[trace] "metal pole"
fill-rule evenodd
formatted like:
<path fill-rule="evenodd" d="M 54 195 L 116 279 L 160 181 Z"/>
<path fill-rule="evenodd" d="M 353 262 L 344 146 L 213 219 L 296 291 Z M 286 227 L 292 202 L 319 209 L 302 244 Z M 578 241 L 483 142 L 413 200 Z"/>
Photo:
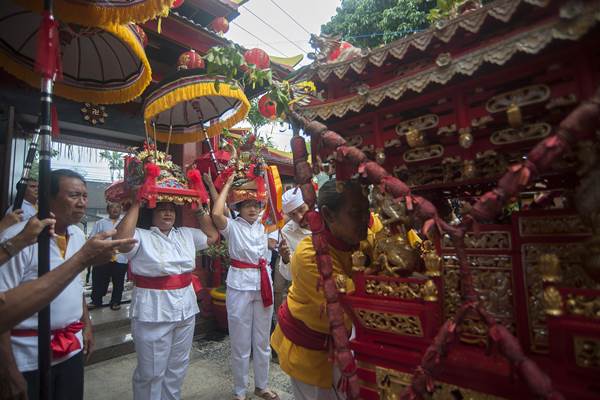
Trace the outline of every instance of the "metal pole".
<path fill-rule="evenodd" d="M 31 168 L 37 151 L 39 135 L 39 133 L 36 129 L 36 132 L 33 136 L 31 143 L 30 143 L 23 170 L 21 179 L 17 185 L 17 194 L 15 200 L 13 204 L 13 209 L 21 209 L 23 201 L 25 192 L 27 185 L 27 181 L 30 175 Z"/>
<path fill-rule="evenodd" d="M 50 188 L 51 158 L 52 136 L 51 110 L 53 87 L 53 76 L 45 77 L 41 81 L 41 104 L 40 125 L 39 190 L 39 218 L 44 219 L 50 216 L 49 202 Z M 51 361 L 50 340 L 51 334 L 50 303 L 38 313 L 38 348 L 39 396 L 39 400 L 52 400 L 51 383 Z M 38 238 L 38 277 L 42 276 L 50 270 L 50 241 L 49 228 L 45 228 Z M 52 0 L 44 0 L 44 10 L 52 15 Z"/>

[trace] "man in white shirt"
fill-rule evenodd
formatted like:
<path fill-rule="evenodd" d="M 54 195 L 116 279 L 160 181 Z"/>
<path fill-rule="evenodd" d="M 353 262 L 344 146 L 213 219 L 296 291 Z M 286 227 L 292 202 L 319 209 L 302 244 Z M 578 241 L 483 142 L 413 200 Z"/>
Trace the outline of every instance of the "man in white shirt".
<path fill-rule="evenodd" d="M 21 219 L 25 221 L 38 214 L 38 184 L 37 180 L 33 179 L 28 179 L 26 182 L 26 187 L 23 202 L 20 208 L 23 212 L 22 215 L 23 219 Z M 7 209 L 6 214 L 7 214 L 13 211 L 13 207 L 12 205 Z"/>
<path fill-rule="evenodd" d="M 285 297 L 287 290 L 292 279 L 290 269 L 291 257 L 300 241 L 311 234 L 307 221 L 303 220 L 304 214 L 308 211 L 308 207 L 304 202 L 300 188 L 294 188 L 285 192 L 282 197 L 282 210 L 290 219 L 281 230 L 281 241 L 279 247 L 280 259 L 277 270 L 274 276 L 275 306 L 277 309 Z"/>
<path fill-rule="evenodd" d="M 83 375 L 84 355 L 90 355 L 93 345 L 93 338 L 91 324 L 84 299 L 81 280 L 73 279 L 50 305 L 52 337 L 51 341 L 52 355 L 51 384 L 55 399 L 68 400 L 79 400 L 83 398 Z M 87 203 L 87 190 L 84 178 L 72 170 L 56 170 L 51 173 L 50 209 L 56 217 L 55 235 L 50 242 L 50 269 L 53 270 L 70 258 L 84 246 L 86 237 L 76 225 L 85 214 Z M 20 323 L 10 331 L 0 336 L 0 347 L 4 360 L 9 360 L 9 364 L 15 364 L 26 380 L 29 400 L 37 399 L 39 394 L 38 381 L 37 315 L 33 315 Z M 4 292 L 37 278 L 38 264 L 38 248 L 36 243 L 24 249 L 9 260 L 0 270 L 0 292 Z M 1 236 L 0 241 L 11 238 L 20 231 L 27 222 L 23 221 L 6 230 Z"/>
<path fill-rule="evenodd" d="M 102 306 L 102 300 L 108 291 L 109 281 L 112 281 L 113 287 L 110 302 L 110 309 L 115 310 L 120 309 L 128 260 L 123 254 L 116 254 L 107 264 L 94 266 L 92 270 L 92 283 L 91 304 L 87 305 L 91 309 Z M 100 220 L 96 222 L 90 236 L 115 229 L 121 219 L 122 206 L 118 203 L 109 203 L 107 206 L 108 217 Z"/>

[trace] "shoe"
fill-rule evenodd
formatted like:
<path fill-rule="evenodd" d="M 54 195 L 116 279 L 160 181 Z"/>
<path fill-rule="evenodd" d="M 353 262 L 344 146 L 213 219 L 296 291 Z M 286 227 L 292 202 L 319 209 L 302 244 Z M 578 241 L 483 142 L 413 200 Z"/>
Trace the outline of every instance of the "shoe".
<path fill-rule="evenodd" d="M 233 397 L 233 400 L 246 400 L 246 396 L 244 395 L 242 395 L 240 396 L 237 395 Z"/>
<path fill-rule="evenodd" d="M 278 400 L 280 399 L 278 395 L 273 391 L 269 389 L 261 389 L 255 388 L 254 394 L 259 397 L 265 400 Z"/>
<path fill-rule="evenodd" d="M 111 304 L 110 307 L 110 309 L 115 311 L 121 309 L 121 305 L 119 304 Z"/>

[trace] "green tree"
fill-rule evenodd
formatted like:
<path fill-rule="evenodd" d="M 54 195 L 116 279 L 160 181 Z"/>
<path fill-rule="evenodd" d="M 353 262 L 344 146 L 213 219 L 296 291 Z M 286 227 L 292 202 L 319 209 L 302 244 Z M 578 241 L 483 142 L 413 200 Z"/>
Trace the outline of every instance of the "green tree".
<path fill-rule="evenodd" d="M 115 172 L 118 179 L 122 178 L 122 174 L 124 166 L 124 162 L 122 153 L 115 151 L 104 150 L 99 153 L 100 157 L 108 162 L 111 176 L 111 180 L 115 180 Z"/>
<path fill-rule="evenodd" d="M 436 6 L 436 1 L 430 0 L 343 0 L 336 14 L 329 22 L 321 26 L 321 33 L 328 34 L 341 34 L 343 39 L 358 47 L 364 48 L 369 47 L 373 48 L 390 42 L 419 30 L 426 29 L 429 25 L 427 17 L 429 11 Z"/>

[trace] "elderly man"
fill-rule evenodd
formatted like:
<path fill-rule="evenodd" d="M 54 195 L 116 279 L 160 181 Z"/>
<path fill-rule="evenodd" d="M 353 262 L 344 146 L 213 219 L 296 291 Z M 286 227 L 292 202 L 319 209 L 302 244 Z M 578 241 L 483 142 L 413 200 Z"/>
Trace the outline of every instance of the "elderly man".
<path fill-rule="evenodd" d="M 120 254 L 114 256 L 108 263 L 94 266 L 92 272 L 92 283 L 91 304 L 87 305 L 91 309 L 102 306 L 102 299 L 106 295 L 110 280 L 113 286 L 110 302 L 110 309 L 115 310 L 121 309 L 120 308 L 124 286 L 125 275 L 127 271 L 128 260 L 124 255 Z M 109 203 L 107 206 L 108 217 L 97 221 L 92 230 L 91 235 L 92 236 L 98 233 L 114 230 L 121 220 L 122 205 L 118 203 Z"/>
<path fill-rule="evenodd" d="M 80 279 L 73 279 L 51 304 L 52 356 L 51 382 L 55 399 L 74 400 L 83 398 L 83 354 L 90 355 L 93 345 L 91 323 L 83 296 L 83 288 Z M 84 177 L 73 171 L 64 169 L 51 172 L 50 209 L 56 220 L 54 231 L 55 235 L 50 242 L 50 269 L 53 270 L 73 257 L 85 244 L 85 235 L 76 225 L 84 215 L 87 204 L 87 189 Z M 36 399 L 38 394 L 38 379 L 37 318 L 33 315 L 19 324 L 10 331 L 0 336 L 0 354 L 5 362 L 5 368 L 12 369 L 18 368 L 26 380 L 29 400 Z M 0 292 L 7 292 L 25 283 L 36 279 L 38 267 L 38 245 L 32 245 L 15 254 L 0 270 Z M 0 242 L 10 239 L 24 228 L 25 221 L 6 230 L 0 237 Z"/>
<path fill-rule="evenodd" d="M 282 207 L 283 211 L 290 219 L 284 226 L 281 231 L 282 240 L 279 247 L 280 261 L 274 277 L 274 299 L 276 310 L 282 302 L 290 282 L 292 279 L 290 271 L 290 267 L 291 257 L 300 241 L 311 234 L 307 222 L 303 220 L 304 214 L 308 211 L 308 207 L 304 202 L 300 188 L 292 188 L 285 192 L 282 197 Z"/>

